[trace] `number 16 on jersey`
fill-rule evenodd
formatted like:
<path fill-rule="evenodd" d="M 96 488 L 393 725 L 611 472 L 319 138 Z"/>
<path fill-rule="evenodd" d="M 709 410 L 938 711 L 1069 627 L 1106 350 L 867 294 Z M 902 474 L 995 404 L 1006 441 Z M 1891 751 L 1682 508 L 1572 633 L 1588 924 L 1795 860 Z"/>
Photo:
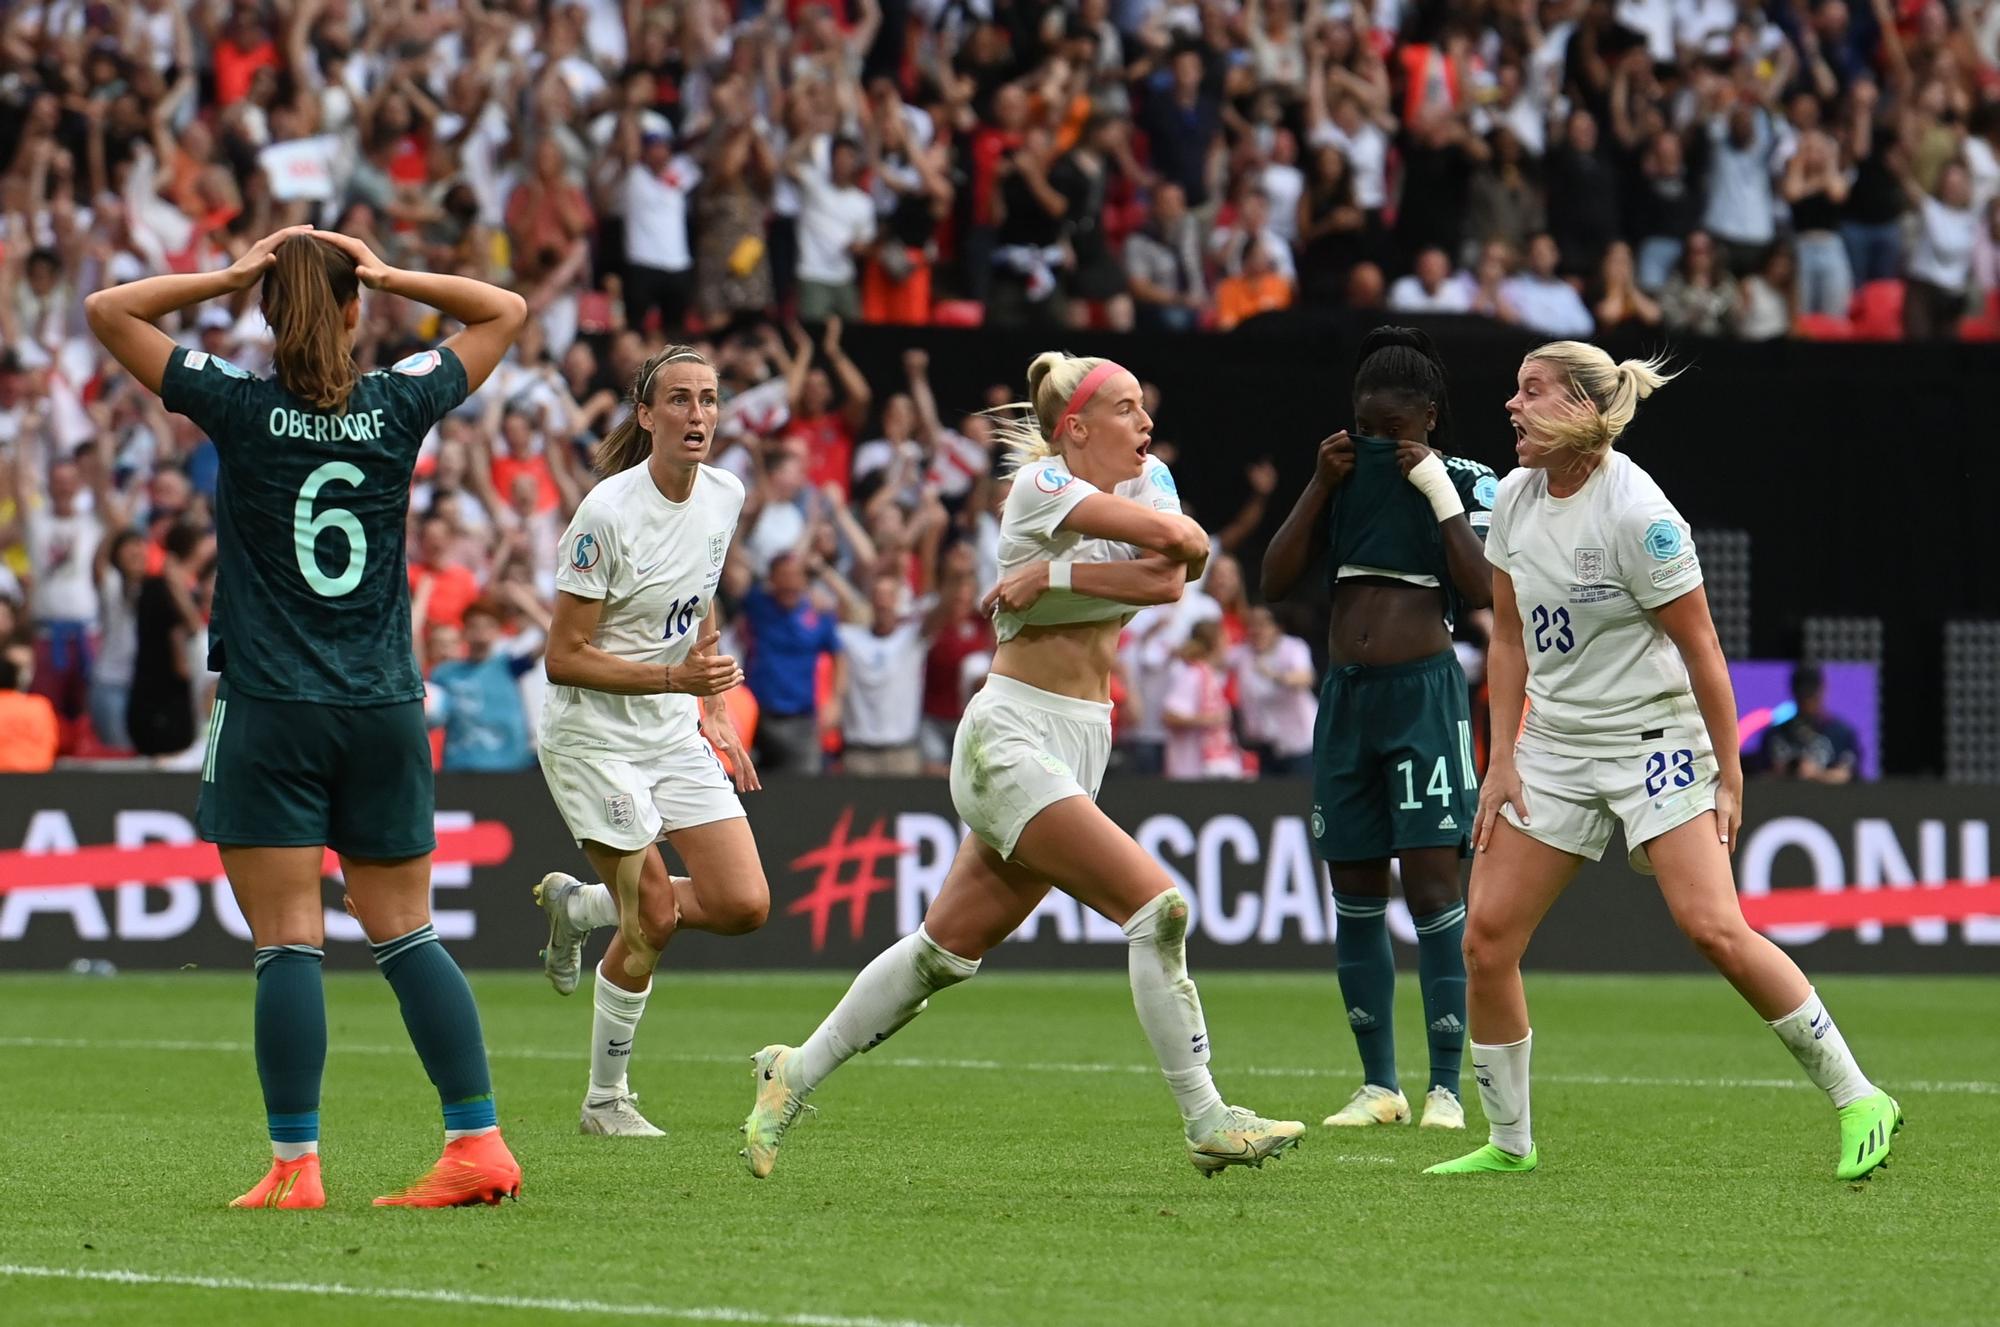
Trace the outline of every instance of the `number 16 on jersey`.
<path fill-rule="evenodd" d="M 666 617 L 666 626 L 662 639 L 669 641 L 688 632 L 700 615 L 701 600 L 699 595 L 692 595 L 683 600 L 677 599 L 671 602 Z"/>

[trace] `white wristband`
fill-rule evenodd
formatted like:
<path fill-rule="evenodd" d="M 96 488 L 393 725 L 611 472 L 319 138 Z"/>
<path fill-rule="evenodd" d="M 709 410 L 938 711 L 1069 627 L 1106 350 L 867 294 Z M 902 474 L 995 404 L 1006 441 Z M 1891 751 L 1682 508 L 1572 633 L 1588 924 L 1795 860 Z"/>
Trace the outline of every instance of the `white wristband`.
<path fill-rule="evenodd" d="M 1070 590 L 1072 585 L 1072 565 L 1064 561 L 1052 561 L 1049 565 L 1049 588 L 1053 590 Z"/>
<path fill-rule="evenodd" d="M 1429 502 L 1437 519 L 1441 523 L 1464 513 L 1463 503 L 1442 460 L 1434 452 L 1415 466 L 1406 477 Z"/>

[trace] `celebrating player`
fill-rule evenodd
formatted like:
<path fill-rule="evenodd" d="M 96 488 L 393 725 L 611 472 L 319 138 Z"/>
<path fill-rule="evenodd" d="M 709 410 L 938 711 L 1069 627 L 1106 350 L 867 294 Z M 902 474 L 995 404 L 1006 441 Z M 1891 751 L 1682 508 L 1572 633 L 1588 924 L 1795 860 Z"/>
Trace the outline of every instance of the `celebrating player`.
<path fill-rule="evenodd" d="M 1180 1108 L 1191 1160 L 1206 1175 L 1232 1165 L 1254 1165 L 1298 1142 L 1302 1124 L 1268 1120 L 1223 1102 L 1208 1072 L 1209 1042 L 1197 993 L 1185 967 L 1188 902 L 1154 861 L 1094 804 L 1111 746 L 1109 679 L 1121 628 L 1138 605 L 1174 602 L 1209 554 L 1207 535 L 1181 512 L 1170 472 L 1149 453 L 1151 425 L 1136 377 L 1111 361 L 1047 353 L 1028 369 L 1028 400 L 1003 427 L 1019 465 L 1002 519 L 999 584 L 986 596 L 999 641 L 990 676 L 961 719 L 953 747 L 951 787 L 955 809 L 972 830 L 921 925 L 870 963 L 821 1026 L 799 1047 L 769 1045 L 754 1057 L 755 1104 L 744 1125 L 751 1174 L 769 1175 L 782 1138 L 813 1090 L 844 1061 L 879 1044 L 922 1012 L 930 995 L 974 976 L 985 953 L 1017 928 L 1054 884 L 1123 927 L 1135 1007 Z"/>
<path fill-rule="evenodd" d="M 1490 1129 L 1490 1143 L 1429 1173 L 1522 1172 L 1537 1166 L 1529 1108 L 1530 1029 L 1519 964 L 1533 931 L 1585 858 L 1597 860 L 1621 823 L 1633 869 L 1655 875 L 1676 923 L 1769 1025 L 1838 1110 L 1842 1141 L 1837 1176 L 1858 1179 L 1886 1161 L 1903 1112 L 1865 1077 L 1824 1005 L 1790 956 L 1748 926 L 1740 910 L 1728 857 L 1740 831 L 1743 784 L 1733 694 L 1686 523 L 1647 473 L 1613 448 L 1642 401 L 1667 380 L 1658 361 L 1614 361 L 1599 348 L 1565 340 L 1540 347 L 1524 360 L 1508 407 L 1521 466 L 1501 483 L 1485 548 L 1492 565 L 1496 622 L 1488 661 L 1493 721 L 1491 758 L 1479 802 L 1466 940 L 1474 1068 Z"/>
<path fill-rule="evenodd" d="M 1480 544 L 1498 481 L 1486 466 L 1433 451 L 1428 442 L 1450 438 L 1443 365 L 1420 330 L 1380 328 L 1364 337 L 1353 395 L 1357 438 L 1341 432 L 1321 443 L 1316 472 L 1265 554 L 1261 583 L 1267 600 L 1286 595 L 1309 563 L 1314 522 L 1331 507 L 1328 582 L 1332 590 L 1329 658 L 1315 732 L 1312 828 L 1318 852 L 1329 864 L 1338 919 L 1335 948 L 1339 988 L 1362 1059 L 1364 1084 L 1326 1126 L 1408 1123 L 1411 1110 L 1398 1082 L 1393 1028 L 1394 958 L 1385 917 L 1394 855 L 1416 930 L 1431 1069 L 1422 1126 L 1460 1130 L 1465 1118 L 1458 1094 L 1466 1015 L 1459 860 L 1469 851 L 1476 783 L 1466 680 L 1452 647 L 1451 627 L 1459 607 L 1484 608 L 1490 601 L 1490 578 Z"/>
<path fill-rule="evenodd" d="M 256 945 L 255 1051 L 275 1158 L 267 1176 L 231 1206 L 316 1209 L 325 1203 L 317 1146 L 319 1097 L 328 1037 L 322 989 L 324 848 L 340 854 L 347 893 L 443 1106 L 447 1146 L 429 1175 L 376 1205 L 433 1207 L 496 1202 L 519 1191 L 521 1171 L 500 1136 L 479 1017 L 470 988 L 429 923 L 435 800 L 421 681 L 413 659 L 404 530 L 418 445 L 436 422 L 486 380 L 527 316 L 521 297 L 474 280 L 388 268 L 361 241 L 299 225 L 264 238 L 222 273 L 157 276 L 95 292 L 85 303 L 92 332 L 135 378 L 207 432 L 223 464 L 218 503 L 219 578 L 209 666 L 221 672 L 196 811 L 200 836 L 215 843 Z M 262 280 L 262 309 L 274 333 L 275 378 L 263 381 L 212 354 L 178 347 L 151 320 L 207 300 L 246 290 Z M 434 306 L 465 325 L 438 348 L 409 356 L 387 371 L 359 373 L 351 355 L 363 286 Z"/>
<path fill-rule="evenodd" d="M 626 1070 L 662 948 L 679 927 L 732 935 L 760 928 L 769 912 L 768 885 L 738 794 L 760 786 L 722 697 L 743 678 L 735 659 L 715 653 L 721 627 L 715 597 L 744 498 L 742 481 L 726 470 L 704 464 L 720 415 L 717 373 L 697 350 L 674 344 L 645 361 L 631 383 L 630 414 L 601 442 L 596 461 L 605 478 L 582 501 L 564 537 L 546 665 L 551 687 L 542 722 L 540 757 L 547 784 L 571 832 L 606 885 L 586 885 L 560 872 L 543 878 L 534 895 L 550 919 L 544 970 L 560 994 L 576 989 L 583 941 L 594 926 L 619 927 L 596 973 L 590 1078 L 579 1121 L 584 1134 L 661 1137 L 638 1110 Z M 657 845 L 664 836 L 680 855 L 692 877 L 670 877 Z M 729 756 L 726 774 L 708 740 Z"/>

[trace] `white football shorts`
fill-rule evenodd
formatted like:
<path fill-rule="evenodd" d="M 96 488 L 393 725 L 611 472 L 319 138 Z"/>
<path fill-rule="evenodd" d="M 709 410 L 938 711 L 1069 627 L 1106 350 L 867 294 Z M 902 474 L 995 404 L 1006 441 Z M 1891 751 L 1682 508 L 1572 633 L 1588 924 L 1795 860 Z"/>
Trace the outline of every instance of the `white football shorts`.
<path fill-rule="evenodd" d="M 966 825 L 1004 859 L 1011 859 L 1021 833 L 1036 814 L 1054 803 L 1080 794 L 1096 800 L 1111 751 L 1111 705 L 1053 694 L 1004 676 L 990 674 L 981 690 L 970 701 L 958 727 L 952 750 L 950 784 L 954 808 Z"/>
<path fill-rule="evenodd" d="M 671 832 L 746 815 L 733 784 L 710 745 L 700 737 L 645 760 L 628 761 L 611 758 L 586 758 L 543 749 L 538 756 L 551 794 L 575 841 L 596 842 L 626 854 L 643 849 Z"/>
<path fill-rule="evenodd" d="M 1641 874 L 1655 874 L 1645 850 L 1645 843 L 1713 809 L 1720 774 L 1705 733 L 1671 733 L 1632 754 L 1558 752 L 1524 739 L 1517 745 L 1516 764 L 1532 823 L 1523 825 L 1511 804 L 1501 809 L 1508 823 L 1535 840 L 1594 861 L 1601 860 L 1616 825 L 1623 825 L 1630 865 Z"/>

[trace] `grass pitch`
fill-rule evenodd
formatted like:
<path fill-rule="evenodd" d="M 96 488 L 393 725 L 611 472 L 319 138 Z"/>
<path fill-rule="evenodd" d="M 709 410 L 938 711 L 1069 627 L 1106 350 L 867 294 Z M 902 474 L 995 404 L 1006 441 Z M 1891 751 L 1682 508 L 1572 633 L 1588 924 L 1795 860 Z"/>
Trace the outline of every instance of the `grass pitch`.
<path fill-rule="evenodd" d="M 1474 1092 L 1468 1133 L 1318 1128 L 1359 1081 L 1332 976 L 1198 974 L 1228 1099 L 1314 1125 L 1303 1149 L 1263 1169 L 1202 1180 L 1185 1159 L 1170 1098 L 1150 1063 L 1121 975 L 989 976 L 946 994 L 889 1046 L 848 1066 L 819 1093 L 768 1182 L 752 1182 L 734 1153 L 750 1094 L 747 1055 L 770 1040 L 799 1041 L 844 987 L 845 977 L 754 974 L 660 979 L 631 1072 L 664 1141 L 580 1138 L 574 1122 L 585 1079 L 589 994 L 559 1000 L 534 974 L 476 974 L 505 1131 L 526 1172 L 523 1201 L 495 1210 L 388 1212 L 368 1203 L 426 1168 L 439 1142 L 435 1096 L 406 1044 L 389 989 L 373 976 L 332 976 L 323 1147 L 330 1206 L 324 1213 L 227 1212 L 222 1204 L 259 1177 L 267 1156 L 249 1043 L 249 973 L 0 980 L 0 1321 L 188 1323 L 580 1323 L 594 1319 L 854 1327 L 1032 1324 L 1306 1324 L 1475 1317 L 1484 1322 L 1990 1322 L 2000 1235 L 2000 1025 L 1992 1021 L 1994 982 L 1975 979 L 1829 979 L 1822 988 L 1871 1075 L 1901 1098 L 1909 1119 L 1889 1171 L 1862 1185 L 1836 1183 L 1834 1117 L 1776 1042 L 1717 979 L 1529 977 L 1537 1024 L 1535 1121 L 1543 1168 L 1527 1177 L 1423 1177 L 1421 1168 L 1484 1140 Z M 1406 983 L 1398 1012 L 1408 1095 L 1423 1091 L 1417 993 Z"/>

